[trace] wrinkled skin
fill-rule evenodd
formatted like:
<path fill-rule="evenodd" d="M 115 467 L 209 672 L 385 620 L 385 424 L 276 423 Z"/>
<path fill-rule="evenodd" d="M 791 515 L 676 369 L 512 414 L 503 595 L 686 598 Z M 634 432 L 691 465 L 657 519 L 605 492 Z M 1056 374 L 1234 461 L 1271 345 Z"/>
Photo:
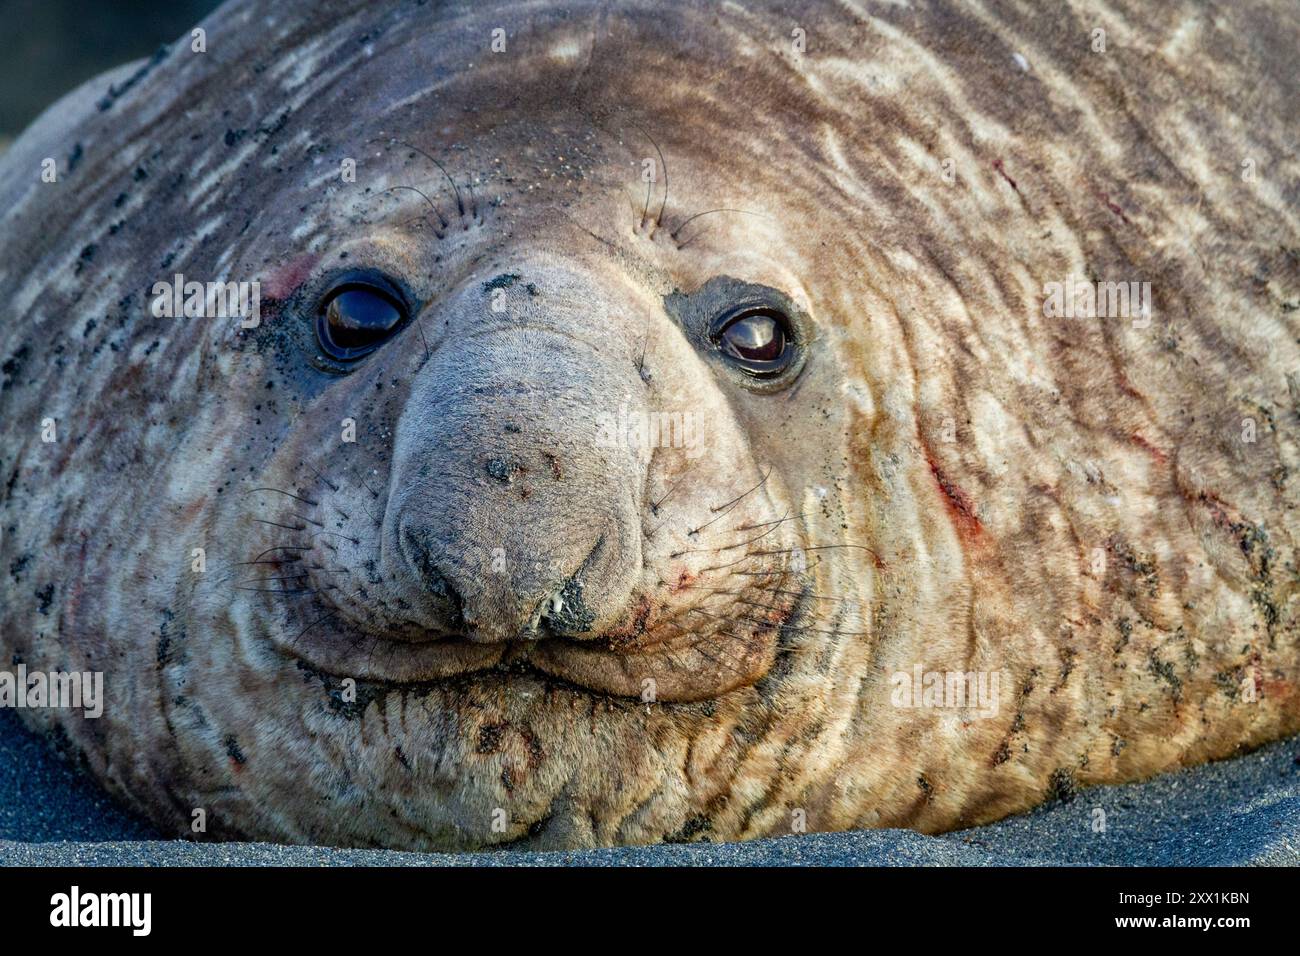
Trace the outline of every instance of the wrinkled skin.
<path fill-rule="evenodd" d="M 208 19 L 206 54 L 181 44 L 81 89 L 47 113 L 4 157 L 0 259 L 4 658 L 36 668 L 106 672 L 105 716 L 25 710 L 112 791 L 180 835 L 202 807 L 210 836 L 411 848 L 566 847 L 886 826 L 936 831 L 994 820 L 1085 784 L 1124 781 L 1234 753 L 1300 729 L 1295 605 L 1300 256 L 1295 7 L 1120 4 L 1035 17 L 1006 6 L 725 6 L 232 2 Z M 350 268 L 382 271 L 406 299 L 411 320 L 377 351 L 343 369 L 321 359 L 312 328 L 332 285 Z M 733 366 L 708 335 L 717 312 L 755 295 L 787 313 L 802 363 L 787 379 L 760 382 Z M 153 318 L 147 291 L 179 271 L 191 279 L 260 280 L 264 321 Z M 1152 284 L 1153 320 L 1045 318 L 1043 286 L 1071 274 Z M 890 676 L 916 667 L 1000 675 L 997 710 L 896 706 Z M 597 426 L 622 411 L 698 415 L 700 448 L 611 446 Z M 57 158 L 58 183 L 39 182 L 45 156 Z"/>

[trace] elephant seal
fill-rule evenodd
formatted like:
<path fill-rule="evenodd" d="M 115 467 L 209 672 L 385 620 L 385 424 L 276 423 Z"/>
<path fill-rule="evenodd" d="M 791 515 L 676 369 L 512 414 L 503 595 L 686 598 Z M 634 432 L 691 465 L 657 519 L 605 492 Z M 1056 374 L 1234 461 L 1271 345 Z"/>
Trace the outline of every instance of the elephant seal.
<path fill-rule="evenodd" d="M 73 94 L 38 121 L 3 159 L 2 331 L 4 659 L 32 674 L 103 674 L 103 716 L 47 705 L 23 709 L 113 792 L 180 835 L 405 848 L 573 847 L 885 826 L 935 831 L 987 822 L 1094 783 L 1126 781 L 1235 753 L 1300 729 L 1296 614 L 1300 260 L 1295 52 L 1300 14 L 1286 3 L 1164 5 L 1159 12 L 1082 3 L 1049 17 L 980 5 L 294 2 L 233 0 L 181 42 Z"/>

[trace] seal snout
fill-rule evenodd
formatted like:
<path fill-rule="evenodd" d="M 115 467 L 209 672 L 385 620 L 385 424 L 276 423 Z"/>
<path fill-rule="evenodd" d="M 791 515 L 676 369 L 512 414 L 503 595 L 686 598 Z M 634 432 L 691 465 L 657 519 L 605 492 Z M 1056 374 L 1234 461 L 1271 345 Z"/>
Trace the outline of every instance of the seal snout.
<path fill-rule="evenodd" d="M 599 354 L 566 335 L 535 327 L 494 329 L 465 340 L 460 348 L 440 350 L 423 370 L 398 428 L 391 502 L 396 576 L 409 591 L 402 598 L 420 613 L 422 627 L 432 635 L 460 635 L 475 643 L 528 642 L 557 637 L 581 640 L 600 636 L 626 617 L 642 568 L 641 513 L 646 464 L 633 448 L 604 441 L 601 424 L 642 388 L 633 362 Z"/>

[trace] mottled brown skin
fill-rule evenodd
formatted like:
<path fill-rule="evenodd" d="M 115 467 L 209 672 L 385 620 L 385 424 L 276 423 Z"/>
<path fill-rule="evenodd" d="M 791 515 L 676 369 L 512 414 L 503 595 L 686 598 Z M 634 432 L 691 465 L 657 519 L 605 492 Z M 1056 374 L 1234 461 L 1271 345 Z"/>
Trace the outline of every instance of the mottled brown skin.
<path fill-rule="evenodd" d="M 992 821 L 1079 785 L 1131 780 L 1241 751 L 1300 729 L 1296 588 L 1300 263 L 1297 73 L 1300 15 L 1291 3 L 1074 5 L 1044 16 L 1025 4 L 452 5 L 232 2 L 211 17 L 205 55 L 182 45 L 73 94 L 12 146 L 0 176 L 3 656 L 36 668 L 105 670 L 108 701 L 98 722 L 63 711 L 22 712 L 67 745 L 107 787 L 179 834 L 204 807 L 210 836 L 398 847 L 573 846 L 785 834 L 803 810 L 810 830 L 899 825 L 931 832 Z M 807 364 L 788 388 L 760 393 L 690 331 L 721 277 L 776 290 L 807 325 Z M 409 288 L 419 320 L 345 377 L 317 368 L 309 329 L 321 291 L 343 262 L 382 268 Z M 595 447 L 589 425 L 627 396 L 635 408 L 687 408 L 710 421 L 705 455 L 661 448 L 647 461 Z M 264 327 L 149 317 L 146 290 L 178 270 L 193 278 L 261 279 Z M 1045 318 L 1042 287 L 1072 274 L 1152 284 L 1153 322 Z M 923 669 L 1000 673 L 998 713 L 892 706 L 890 675 Z M 593 623 L 567 638 L 517 640 L 539 600 L 576 568 L 588 569 Z M 472 613 L 458 635 L 400 545 L 412 514 Z M 483 474 L 497 454 L 525 464 L 508 483 Z M 661 156 L 668 172 L 646 194 L 641 160 Z M 506 286 L 504 316 L 487 308 L 491 285 Z M 59 183 L 38 182 L 45 156 L 58 159 Z M 58 420 L 59 441 L 40 442 L 42 418 Z M 661 688 L 654 704 L 637 699 L 646 675 Z M 357 420 L 357 443 L 340 442 L 342 418 Z M 343 158 L 357 159 L 356 183 L 339 180 Z M 515 570 L 492 577 L 495 547 Z"/>

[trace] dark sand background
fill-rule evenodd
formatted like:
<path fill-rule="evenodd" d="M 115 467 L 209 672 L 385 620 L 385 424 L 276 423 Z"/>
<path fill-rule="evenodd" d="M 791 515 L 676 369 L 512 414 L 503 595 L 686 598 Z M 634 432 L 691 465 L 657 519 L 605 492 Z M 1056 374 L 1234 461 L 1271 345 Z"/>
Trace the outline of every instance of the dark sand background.
<path fill-rule="evenodd" d="M 162 840 L 151 826 L 116 804 L 89 779 L 51 753 L 45 743 L 24 729 L 12 712 L 0 711 L 0 865 L 268 864 L 327 865 L 557 865 L 936 864 L 991 865 L 1027 863 L 1185 865 L 1265 864 L 1300 865 L 1300 738 L 1282 742 L 1234 760 L 1172 774 L 1144 784 L 1084 790 L 1068 803 L 1057 803 L 994 825 L 935 838 L 898 830 L 794 836 L 745 844 L 699 844 L 544 854 L 505 851 L 485 854 L 435 855 L 252 844 L 203 844 Z M 51 102 L 89 78 L 180 38 L 218 4 L 213 0 L 0 0 L 0 151 Z M 1093 831 L 1098 807 L 1105 813 L 1106 831 Z"/>
<path fill-rule="evenodd" d="M 0 0 L 0 147 L 12 140 L 45 108 L 83 82 L 117 65 L 152 54 L 160 45 L 176 41 L 219 4 L 216 0 Z"/>

